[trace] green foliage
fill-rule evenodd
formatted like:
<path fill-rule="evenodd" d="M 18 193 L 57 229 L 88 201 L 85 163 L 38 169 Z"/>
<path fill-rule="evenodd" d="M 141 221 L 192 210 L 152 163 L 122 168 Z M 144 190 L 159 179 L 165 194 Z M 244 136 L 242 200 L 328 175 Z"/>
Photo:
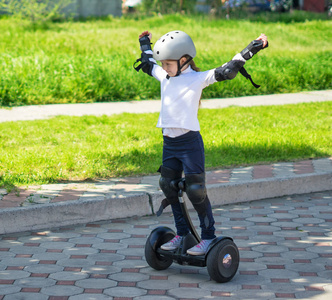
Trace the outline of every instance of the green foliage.
<path fill-rule="evenodd" d="M 112 177 L 129 176 L 155 173 L 161 163 L 162 151 L 162 138 L 160 130 L 155 125 L 159 114 L 126 114 L 109 116 L 58 117 L 47 120 L 11 122 L 0 123 L 0 185 L 17 186 L 57 182 L 64 180 L 81 180 Z M 199 116 L 205 147 L 206 163 L 207 169 L 262 163 L 266 163 L 332 156 L 332 101 L 326 102 L 279 106 L 241 107 L 231 107 L 223 109 L 199 109 Z"/>
<path fill-rule="evenodd" d="M 184 12 L 191 13 L 195 11 L 195 8 L 197 1 L 195 0 L 143 0 L 140 8 L 143 13 L 148 14 L 157 13 L 166 14 L 170 14 L 180 12 Z"/>
<path fill-rule="evenodd" d="M 73 1 L 69 0 L 42 0 L 44 1 L 36 0 L 0 0 L 0 7 L 7 13 L 11 15 L 20 20 L 27 20 L 35 25 L 39 24 L 43 24 L 61 17 L 63 17 L 63 9 L 69 5 Z"/>
<path fill-rule="evenodd" d="M 153 34 L 153 43 L 165 32 L 177 29 L 186 31 L 192 36 L 197 48 L 196 64 L 203 70 L 215 68 L 228 61 L 262 32 L 267 33 L 271 45 L 266 50 L 262 51 L 245 65 L 255 82 L 262 85 L 260 89 L 256 89 L 240 75 L 232 81 L 214 84 L 204 90 L 203 98 L 231 97 L 248 95 L 293 92 L 308 90 L 332 89 L 332 26 L 330 21 L 319 20 L 289 23 L 263 21 L 262 17 L 257 21 L 245 19 L 241 20 L 230 20 L 211 18 L 202 15 L 186 16 L 176 14 L 143 18 L 138 21 L 134 17 L 116 18 L 111 17 L 101 20 L 90 20 L 73 22 L 49 23 L 47 29 L 39 28 L 32 30 L 20 25 L 29 21 L 18 22 L 10 18 L 0 18 L 1 39 L 0 44 L 0 106 L 34 105 L 52 103 L 74 103 L 152 99 L 158 99 L 160 92 L 159 82 L 141 72 L 137 73 L 131 66 L 140 55 L 138 36 L 143 30 L 150 30 Z"/>

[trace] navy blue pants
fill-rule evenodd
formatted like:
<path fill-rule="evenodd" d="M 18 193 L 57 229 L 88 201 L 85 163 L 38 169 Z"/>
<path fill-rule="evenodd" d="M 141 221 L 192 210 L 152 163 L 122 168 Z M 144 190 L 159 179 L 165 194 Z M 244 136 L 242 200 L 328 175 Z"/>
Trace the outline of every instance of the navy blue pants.
<path fill-rule="evenodd" d="M 164 136 L 163 153 L 163 166 L 178 171 L 184 171 L 184 174 L 199 174 L 205 172 L 205 166 L 204 144 L 200 132 L 196 131 L 191 131 L 176 138 L 172 138 Z M 215 238 L 214 219 L 210 202 L 207 197 L 205 200 L 206 206 L 206 215 L 198 215 L 200 221 L 201 233 L 201 239 L 211 239 Z M 183 236 L 187 234 L 189 230 L 184 218 L 179 202 L 175 204 L 171 204 L 178 236 Z M 207 228 L 204 220 L 207 215 L 209 221 L 209 225 Z"/>

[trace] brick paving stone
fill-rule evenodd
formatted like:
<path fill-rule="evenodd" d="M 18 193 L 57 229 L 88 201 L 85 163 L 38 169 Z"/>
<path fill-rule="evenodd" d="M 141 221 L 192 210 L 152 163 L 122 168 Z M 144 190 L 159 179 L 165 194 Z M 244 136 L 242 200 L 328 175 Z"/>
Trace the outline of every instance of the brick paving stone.
<path fill-rule="evenodd" d="M 62 272 L 58 272 L 50 274 L 48 278 L 53 279 L 57 281 L 64 280 L 70 280 L 79 281 L 79 280 L 88 278 L 89 274 L 80 272 L 68 271 L 64 271 Z"/>
<path fill-rule="evenodd" d="M 41 293 L 36 293 L 24 292 L 20 291 L 19 293 L 16 293 L 8 295 L 3 299 L 6 300 L 17 300 L 21 299 L 28 300 L 49 300 L 49 297 L 45 295 L 39 294 Z"/>
<path fill-rule="evenodd" d="M 297 278 L 299 274 L 298 272 L 292 271 L 285 269 L 268 269 L 266 270 L 262 270 L 258 272 L 258 274 L 266 278 L 292 278 Z"/>
<path fill-rule="evenodd" d="M 250 250 L 252 251 L 243 251 L 239 250 L 241 253 L 241 258 L 252 258 L 257 260 L 257 258 L 259 258 L 263 256 L 263 254 L 259 252 L 254 251 Z"/>
<path fill-rule="evenodd" d="M 36 274 L 35 276 L 37 276 L 37 274 L 42 274 L 41 276 L 46 276 L 46 277 L 53 273 L 59 272 L 63 270 L 63 267 L 62 267 L 58 265 L 46 265 L 37 264 L 33 265 L 27 265 L 24 270 L 31 273 L 32 274 Z"/>
<path fill-rule="evenodd" d="M 135 297 L 135 300 L 156 300 L 156 296 L 154 295 L 147 295 L 143 296 Z M 158 300 L 174 300 L 174 298 L 169 296 L 162 295 L 158 295 Z M 123 298 L 117 298 L 119 299 L 114 298 L 114 300 L 126 300 Z"/>
<path fill-rule="evenodd" d="M 0 204 L 0 205 L 5 203 L 11 206 L 7 206 L 9 207 L 19 207 L 25 200 L 25 199 L 31 195 L 33 195 L 35 191 L 34 190 L 18 189 L 17 191 L 13 191 L 3 196 L 1 201 Z M 6 206 L 1 206 L 4 207 Z"/>
<path fill-rule="evenodd" d="M 21 199 L 17 201 L 5 200 L 2 199 L 0 202 L 0 209 L 3 208 L 19 207 L 22 202 L 23 204 L 24 199 Z"/>
<path fill-rule="evenodd" d="M 256 264 L 257 263 L 264 263 L 267 269 L 285 269 L 285 266 L 292 263 L 292 261 L 286 258 L 280 257 L 266 257 L 266 256 L 255 259 Z"/>
<path fill-rule="evenodd" d="M 86 279 L 78 280 L 75 285 L 83 288 L 86 289 L 104 289 L 112 287 L 117 286 L 117 282 L 109 279 L 100 279 L 88 278 L 90 279 Z"/>
<path fill-rule="evenodd" d="M 258 252 L 267 253 L 274 253 L 276 252 L 283 253 L 287 252 L 288 248 L 284 246 L 269 245 L 267 244 L 265 245 L 260 245 L 252 247 L 253 250 Z M 262 238 L 263 240 L 263 237 Z"/>
<path fill-rule="evenodd" d="M 294 164 L 287 162 L 283 163 L 278 163 L 274 164 L 273 172 L 275 177 L 277 178 L 280 177 L 292 177 L 294 176 L 294 172 L 293 165 Z"/>
<path fill-rule="evenodd" d="M 147 293 L 145 290 L 139 288 L 133 287 L 115 287 L 113 288 L 105 289 L 104 292 L 104 294 L 114 297 L 136 297 L 144 295 Z"/>
<path fill-rule="evenodd" d="M 231 172 L 232 171 L 227 169 L 225 170 L 221 170 L 211 171 L 206 173 L 206 180 L 207 184 L 226 183 L 230 181 Z"/>
<path fill-rule="evenodd" d="M 294 218 L 294 222 L 306 225 L 311 224 L 319 224 L 324 222 L 324 220 L 316 218 L 306 218 L 308 217 L 303 218 L 299 217 L 301 218 Z"/>
<path fill-rule="evenodd" d="M 40 248 L 43 249 L 65 249 L 74 247 L 75 245 L 76 244 L 65 241 L 57 239 L 54 240 L 49 242 L 44 242 L 40 244 Z"/>
<path fill-rule="evenodd" d="M 273 177 L 273 166 L 271 165 L 256 165 L 258 166 L 254 166 L 253 171 L 253 179 L 256 179 L 269 178 Z"/>
<path fill-rule="evenodd" d="M 260 299 L 264 300 L 269 299 L 274 299 L 276 298 L 274 293 L 272 291 L 266 290 L 260 289 L 262 290 L 255 290 L 257 289 L 252 290 L 244 289 L 246 290 L 240 289 L 242 290 L 239 290 L 232 292 L 232 296 L 231 299 Z"/>
<path fill-rule="evenodd" d="M 312 161 L 314 168 L 316 172 L 328 172 L 330 170 L 332 162 L 332 159 L 330 158 L 324 158 L 326 159 L 321 159 L 317 161 L 315 160 Z"/>
<path fill-rule="evenodd" d="M 255 222 L 257 223 L 261 222 L 263 223 L 267 222 L 271 223 L 277 221 L 277 218 L 273 218 L 265 216 L 266 217 L 254 217 L 246 218 L 247 221 Z"/>
<path fill-rule="evenodd" d="M 38 293 L 40 290 L 40 288 L 23 288 L 22 287 L 21 292 L 26 292 L 30 293 L 33 292 Z"/>
<path fill-rule="evenodd" d="M 46 295 L 53 296 L 65 296 L 69 297 L 69 296 L 81 294 L 84 290 L 82 288 L 70 285 L 71 286 L 61 285 L 57 285 L 49 287 L 44 287 L 41 289 L 41 293 Z"/>
<path fill-rule="evenodd" d="M 98 249 L 93 248 L 89 247 L 90 248 L 82 247 L 77 247 L 77 245 L 75 245 L 75 247 L 68 249 L 63 250 L 63 252 L 62 253 L 68 257 L 65 258 L 69 258 L 73 255 L 90 255 L 94 254 L 99 253 Z"/>
<path fill-rule="evenodd" d="M 110 297 L 103 294 L 92 294 L 86 293 L 85 294 L 75 295 L 77 296 L 72 296 L 71 295 L 70 300 L 103 300 L 110 299 Z M 124 300 L 124 298 L 123 298 L 119 300 Z M 114 300 L 114 298 L 112 299 Z"/>
<path fill-rule="evenodd" d="M 58 196 L 53 199 L 52 202 L 70 201 L 77 200 L 83 195 L 85 191 L 83 190 L 77 190 L 65 189 L 60 192 Z"/>
<path fill-rule="evenodd" d="M 314 168 L 312 161 L 313 160 L 304 160 L 306 161 L 294 162 L 293 169 L 294 167 L 294 173 L 297 174 L 304 174 L 313 173 L 315 171 Z"/>
<path fill-rule="evenodd" d="M 27 287 L 32 288 L 40 288 L 45 287 L 52 286 L 56 284 L 56 281 L 49 278 L 37 278 L 30 277 L 21 279 L 15 281 L 14 285 L 17 285 L 23 288 Z"/>
<path fill-rule="evenodd" d="M 253 167 L 245 167 L 243 168 L 234 168 L 231 174 L 231 176 L 229 182 L 233 183 L 241 181 L 247 181 L 252 179 L 252 175 Z"/>
<path fill-rule="evenodd" d="M 121 272 L 122 269 L 120 267 L 112 266 L 99 266 L 91 265 L 93 266 L 84 267 L 82 268 L 82 272 L 87 273 L 92 275 L 89 276 L 98 275 L 109 275 Z"/>
<path fill-rule="evenodd" d="M 167 280 L 168 281 L 162 280 L 151 280 L 151 279 L 149 280 L 141 281 L 137 283 L 137 287 L 139 287 L 147 290 L 151 289 L 156 290 L 168 290 L 173 289 L 179 287 L 179 284 L 180 283 Z"/>
<path fill-rule="evenodd" d="M 306 249 L 301 249 L 301 251 L 298 251 L 297 249 L 294 251 L 290 251 L 281 253 L 281 256 L 286 258 L 289 259 L 293 259 L 291 260 L 298 259 L 313 259 L 318 257 L 319 256 L 315 253 L 311 253 L 304 250 Z"/>
<path fill-rule="evenodd" d="M 178 287 L 180 288 L 175 288 L 168 291 L 168 294 L 176 298 L 194 298 L 192 299 L 202 298 L 210 296 L 211 292 L 206 290 L 193 288 L 188 288 Z"/>
<path fill-rule="evenodd" d="M 289 264 L 287 267 L 287 269 L 299 272 L 306 272 L 308 269 L 308 263 L 296 263 L 292 264 Z M 311 265 L 310 270 L 312 272 L 318 272 L 326 270 L 324 269 L 326 268 L 322 265 Z M 310 263 L 312 262 L 309 259 Z"/>

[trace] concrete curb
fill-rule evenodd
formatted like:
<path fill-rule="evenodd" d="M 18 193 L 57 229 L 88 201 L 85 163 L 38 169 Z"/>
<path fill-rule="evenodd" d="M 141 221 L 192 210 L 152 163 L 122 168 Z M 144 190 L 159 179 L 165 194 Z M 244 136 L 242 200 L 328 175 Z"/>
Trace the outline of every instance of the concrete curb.
<path fill-rule="evenodd" d="M 254 181 L 242 183 L 236 183 L 224 185 L 213 185 L 209 187 L 209 197 L 212 205 L 234 204 L 235 203 L 252 201 L 270 198 L 282 197 L 287 195 L 304 194 L 314 192 L 320 192 L 332 189 L 332 173 L 321 173 L 323 174 L 300 175 L 288 178 L 278 178 L 254 180 Z"/>
<path fill-rule="evenodd" d="M 9 208 L 0 211 L 0 234 L 37 230 L 55 227 L 73 225 L 106 220 L 139 216 L 153 215 L 158 209 L 161 201 L 164 197 L 162 191 L 156 192 L 137 192 L 126 197 L 110 198 L 106 199 L 82 200 L 41 205 L 29 207 Z M 302 194 L 332 190 L 332 172 L 326 173 L 319 173 L 307 175 L 299 175 L 287 178 L 279 178 L 263 179 L 233 183 L 213 184 L 207 185 L 209 196 L 212 206 L 251 201 L 297 194 Z M 192 208 L 190 201 L 187 201 L 188 209 Z M 169 207 L 164 212 L 170 212 Z"/>
<path fill-rule="evenodd" d="M 17 208 L 8 208 L 0 211 L 0 234 L 36 230 L 55 227 L 72 225 L 111 219 L 123 218 L 135 216 L 141 216 L 151 214 L 151 209 L 149 203 L 149 198 L 147 194 L 141 193 L 142 194 L 133 195 L 123 198 L 117 198 L 76 201 L 64 202 Z"/>

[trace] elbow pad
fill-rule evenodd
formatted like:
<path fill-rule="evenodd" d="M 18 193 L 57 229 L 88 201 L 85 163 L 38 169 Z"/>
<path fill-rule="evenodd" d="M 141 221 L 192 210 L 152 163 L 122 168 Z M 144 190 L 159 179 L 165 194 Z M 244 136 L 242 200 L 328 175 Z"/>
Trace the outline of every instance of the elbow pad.
<path fill-rule="evenodd" d="M 243 50 L 242 50 L 240 54 L 241 54 L 244 59 L 247 60 L 251 59 L 255 54 L 261 50 L 266 48 L 268 47 L 268 43 L 263 49 L 263 42 L 262 40 L 254 40 Z"/>
<path fill-rule="evenodd" d="M 226 63 L 222 66 L 215 69 L 215 77 L 217 81 L 221 81 L 234 79 L 239 71 L 244 66 L 245 62 L 238 60 L 232 60 Z"/>
<path fill-rule="evenodd" d="M 142 52 L 140 58 L 136 60 L 136 61 L 133 65 L 134 68 L 138 73 L 141 68 L 143 72 L 148 74 L 148 75 L 152 76 L 152 70 L 155 63 L 155 61 L 153 58 L 153 54 L 149 37 L 146 35 L 139 39 L 140 44 L 140 48 Z M 141 64 L 137 66 L 135 65 L 139 62 L 141 62 Z"/>

